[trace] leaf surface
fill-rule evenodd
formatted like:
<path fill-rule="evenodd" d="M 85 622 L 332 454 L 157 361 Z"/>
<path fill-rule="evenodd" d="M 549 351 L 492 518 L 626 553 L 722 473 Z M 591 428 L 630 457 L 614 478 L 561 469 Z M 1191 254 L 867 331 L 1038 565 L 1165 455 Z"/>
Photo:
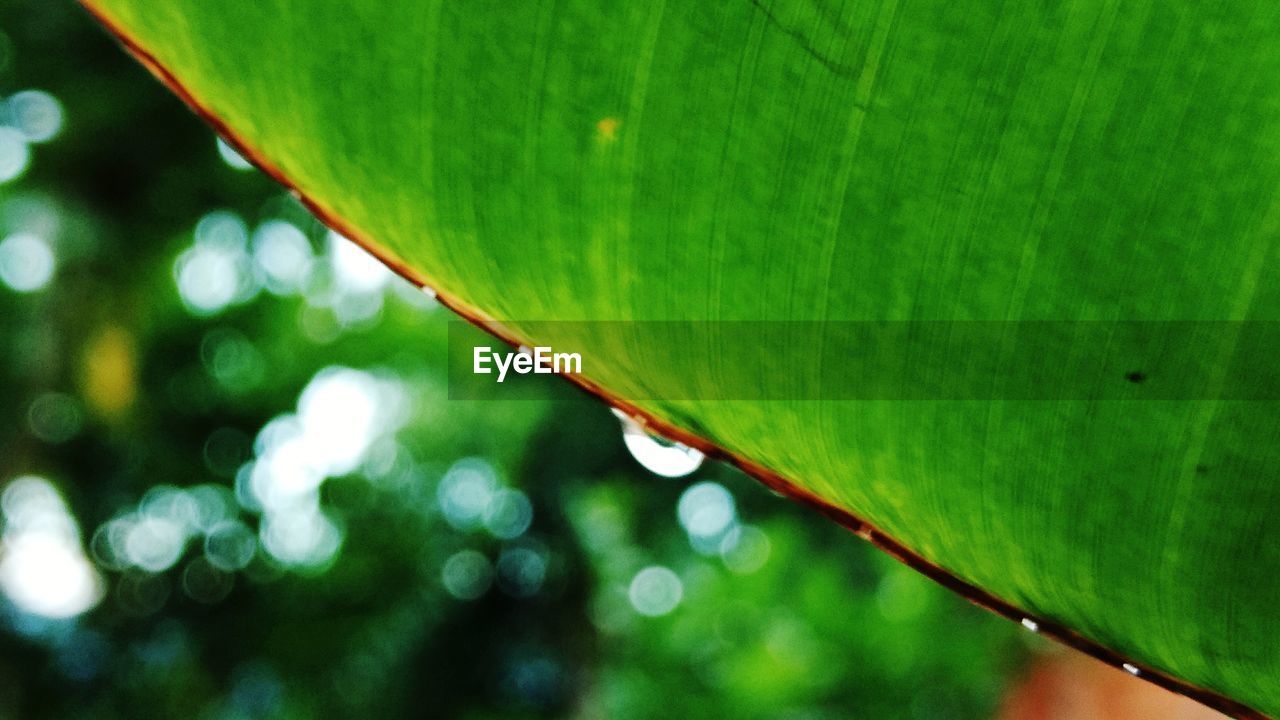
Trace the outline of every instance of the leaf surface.
<path fill-rule="evenodd" d="M 1239 715 L 1280 710 L 1280 415 L 1273 371 L 1280 307 L 1276 248 L 1280 222 L 1280 10 L 1268 3 L 940 3 L 831 1 L 422 3 L 369 0 L 91 0 L 89 7 L 220 129 L 342 230 L 506 338 L 581 350 L 589 384 L 689 441 L 721 449 L 760 474 L 840 516 L 921 568 L 1006 614 L 1024 613 L 1043 628 Z"/>

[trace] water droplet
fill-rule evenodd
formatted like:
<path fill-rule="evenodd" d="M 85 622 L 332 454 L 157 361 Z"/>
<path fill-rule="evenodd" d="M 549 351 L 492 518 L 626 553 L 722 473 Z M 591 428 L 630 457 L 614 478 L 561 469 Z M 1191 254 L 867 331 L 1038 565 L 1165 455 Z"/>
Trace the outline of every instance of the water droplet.
<path fill-rule="evenodd" d="M 649 471 L 664 477 L 676 478 L 686 476 L 697 470 L 702 464 L 705 458 L 704 454 L 697 450 L 682 444 L 652 435 L 637 423 L 629 418 L 622 418 L 624 444 L 635 459 Z"/>
<path fill-rule="evenodd" d="M 218 154 L 225 163 L 232 168 L 238 171 L 243 171 L 252 170 L 254 166 L 238 152 L 220 137 L 216 141 Z"/>

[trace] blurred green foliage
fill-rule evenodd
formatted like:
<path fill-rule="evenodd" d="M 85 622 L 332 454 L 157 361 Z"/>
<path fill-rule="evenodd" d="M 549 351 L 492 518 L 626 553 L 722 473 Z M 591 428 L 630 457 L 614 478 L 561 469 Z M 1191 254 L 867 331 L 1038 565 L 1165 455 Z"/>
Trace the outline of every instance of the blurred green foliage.
<path fill-rule="evenodd" d="M 648 474 L 628 453 L 608 409 L 557 381 L 541 401 L 448 401 L 444 367 L 447 312 L 328 232 L 276 185 L 216 145 L 212 134 L 70 3 L 6 2 L 0 8 L 0 84 L 7 132 L 0 142 L 0 271 L 0 487 L 8 486 L 0 565 L 0 718 L 226 718 L 431 717 L 468 718 L 976 718 L 990 716 L 1025 652 L 1024 632 L 955 598 L 832 524 L 777 497 L 731 468 L 709 464 L 682 480 Z M 35 537 L 65 542 L 44 562 L 21 564 Z"/>

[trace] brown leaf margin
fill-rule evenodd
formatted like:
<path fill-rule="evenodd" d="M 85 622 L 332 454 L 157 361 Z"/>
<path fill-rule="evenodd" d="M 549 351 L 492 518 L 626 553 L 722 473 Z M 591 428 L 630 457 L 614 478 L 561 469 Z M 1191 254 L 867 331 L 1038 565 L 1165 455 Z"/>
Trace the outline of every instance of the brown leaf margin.
<path fill-rule="evenodd" d="M 1273 720 L 1270 716 L 1217 692 L 1191 684 L 1148 665 L 1137 663 L 1056 621 L 1033 615 L 961 578 L 906 547 L 845 508 L 839 507 L 754 461 L 678 427 L 613 395 L 606 389 L 579 374 L 561 376 L 627 416 L 651 432 L 699 450 L 707 456 L 731 464 L 784 497 L 817 511 L 897 560 L 973 604 L 1023 626 L 1039 634 L 1174 693 L 1180 694 L 1238 720 Z M 92 0 L 77 0 L 128 52 L 244 158 L 288 190 L 326 226 L 359 245 L 407 281 L 434 296 L 445 308 L 513 348 L 532 347 L 535 343 L 520 338 L 482 310 L 447 291 L 303 191 L 261 152 L 252 148 L 137 41 Z"/>

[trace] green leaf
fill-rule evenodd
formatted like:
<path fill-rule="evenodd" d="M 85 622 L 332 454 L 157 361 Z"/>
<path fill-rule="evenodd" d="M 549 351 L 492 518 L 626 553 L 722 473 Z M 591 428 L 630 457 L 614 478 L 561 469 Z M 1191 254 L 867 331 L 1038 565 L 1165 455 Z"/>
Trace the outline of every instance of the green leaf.
<path fill-rule="evenodd" d="M 586 381 L 679 438 L 726 453 L 776 486 L 810 501 L 972 598 L 1233 713 L 1280 712 L 1280 421 L 1274 365 L 1280 309 L 1276 243 L 1280 228 L 1280 17 L 1269 3 L 936 3 L 831 1 L 422 3 L 369 0 L 91 0 L 90 8 L 242 150 L 305 197 L 324 218 L 507 339 L 581 350 Z M 858 353 L 883 330 L 888 338 L 868 360 Z"/>

